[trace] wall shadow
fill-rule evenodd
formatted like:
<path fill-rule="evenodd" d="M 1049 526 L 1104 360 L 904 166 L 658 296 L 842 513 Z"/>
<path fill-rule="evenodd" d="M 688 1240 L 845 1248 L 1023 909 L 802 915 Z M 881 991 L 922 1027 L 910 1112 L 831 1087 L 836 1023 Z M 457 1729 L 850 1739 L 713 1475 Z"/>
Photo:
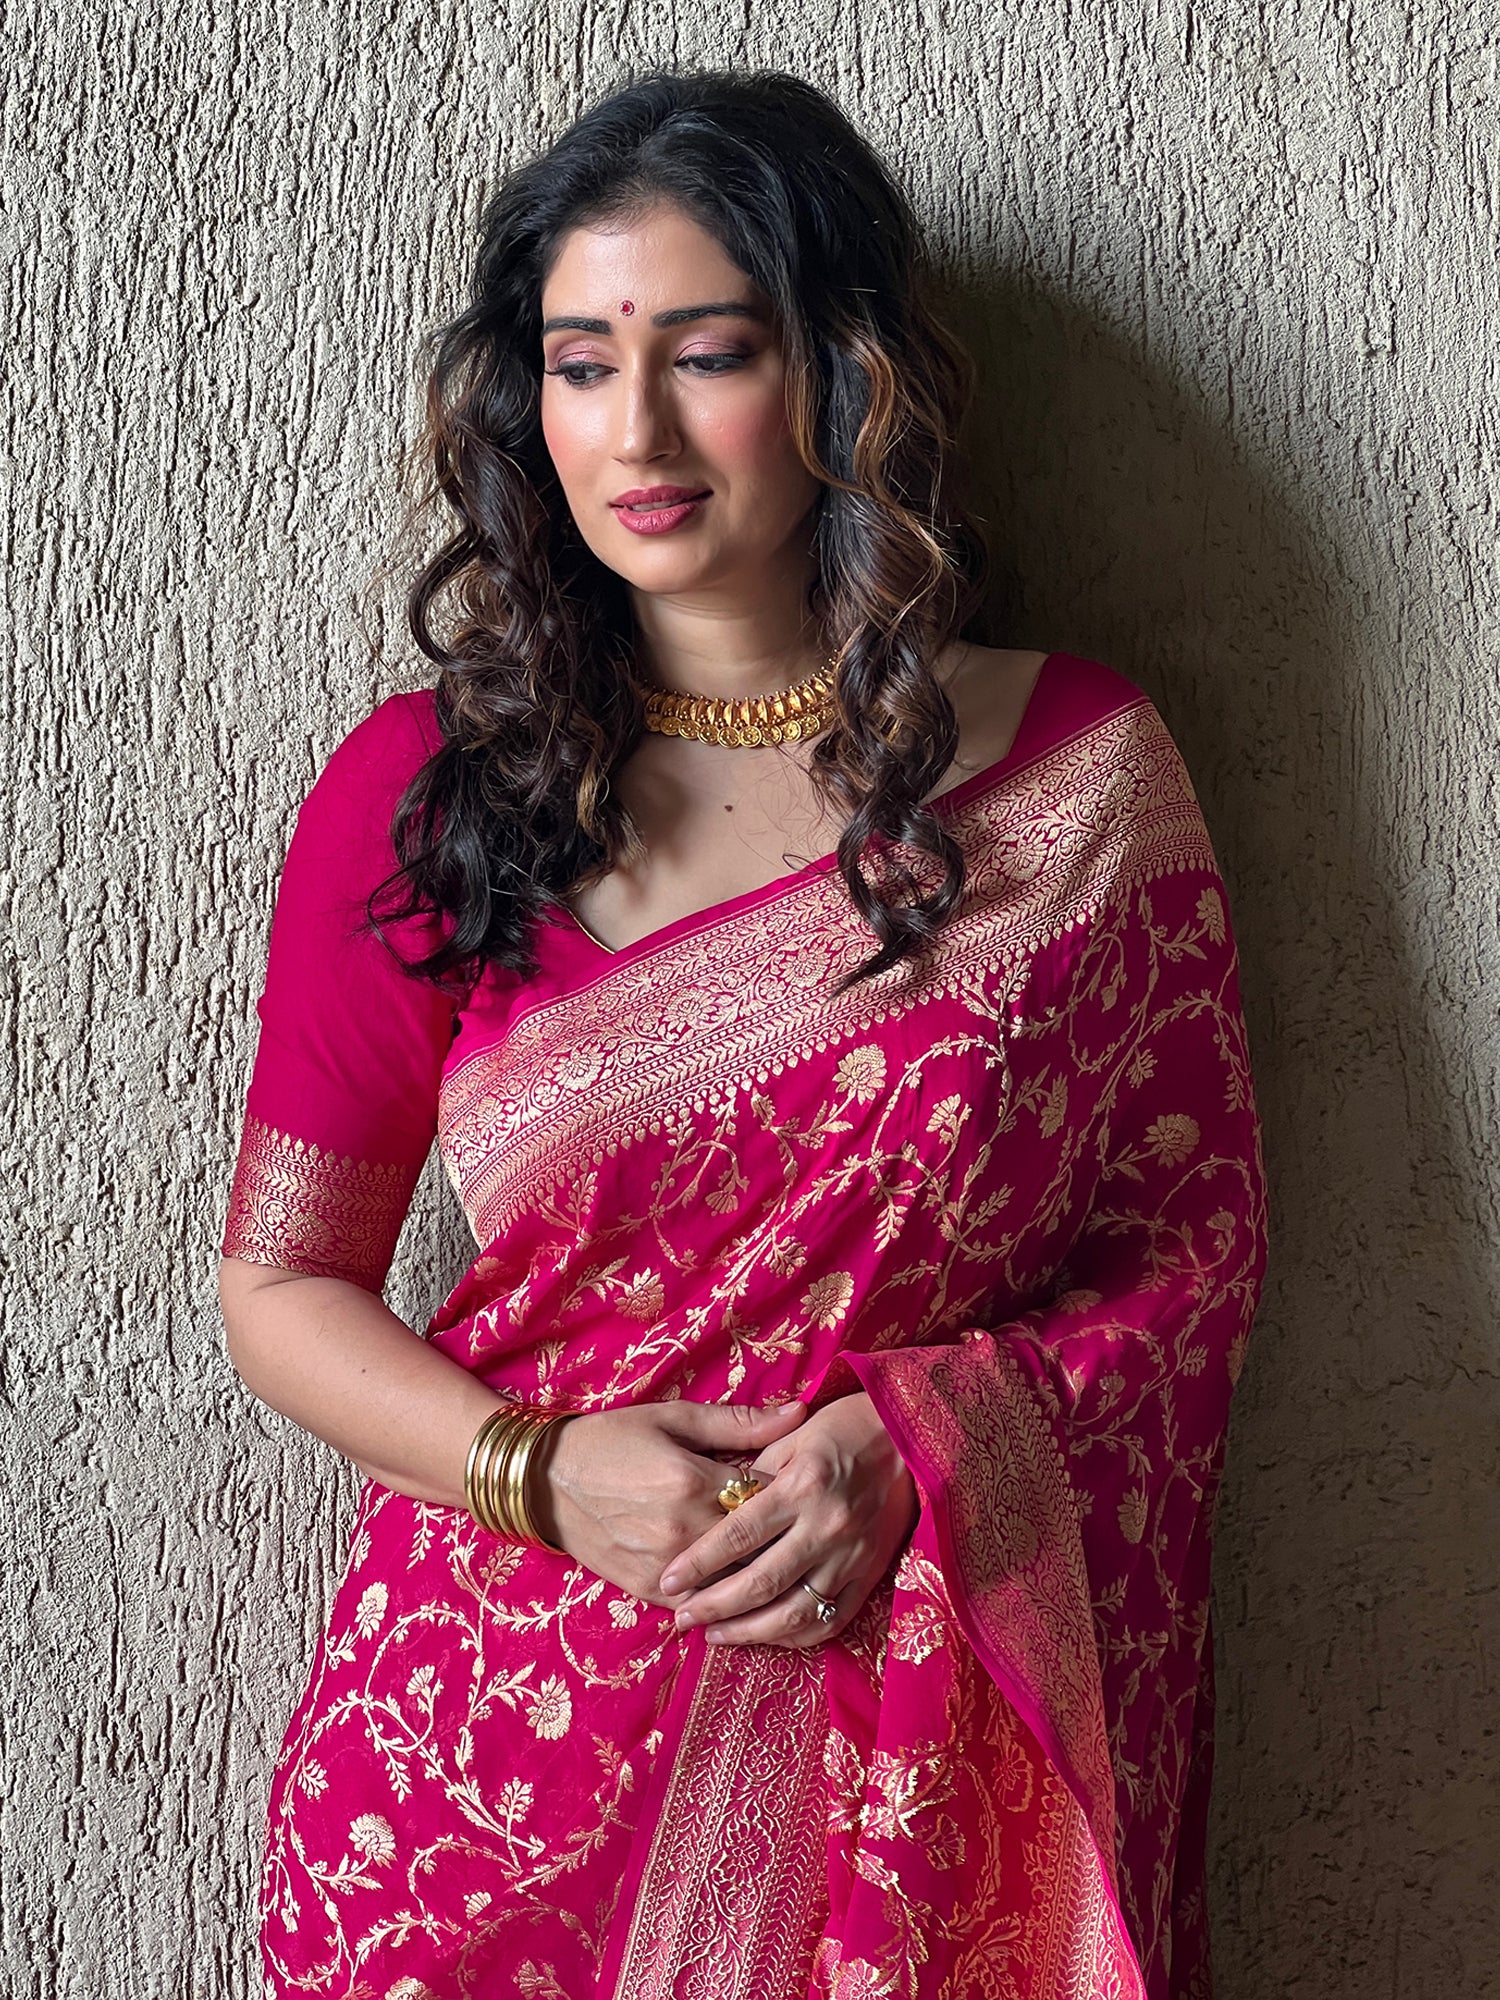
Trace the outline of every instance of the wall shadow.
<path fill-rule="evenodd" d="M 1490 1344 L 1496 1317 L 1485 1188 L 1463 1132 L 1467 1078 L 1440 1039 L 1440 1014 L 1415 950 L 1391 830 L 1425 772 L 1381 724 L 1381 692 L 1399 671 L 1419 671 L 1420 607 L 1401 606 L 1394 551 L 1389 591 L 1353 576 L 1353 557 L 1214 419 L 1188 384 L 1066 299 L 997 269 L 947 279 L 944 314 L 975 355 L 980 379 L 970 444 L 1001 569 L 993 637 L 1104 658 L 1155 698 L 1192 771 L 1231 894 L 1272 1187 L 1272 1266 L 1233 1417 L 1215 1571 L 1219 1715 L 1212 1867 L 1219 2000 L 1362 1999 L 1371 1991 L 1479 1991 L 1491 1964 L 1485 1834 L 1493 1813 L 1497 1734 L 1486 1719 L 1485 1664 L 1496 1656 L 1495 1585 L 1471 1496 L 1496 1492 L 1498 1393 Z"/>

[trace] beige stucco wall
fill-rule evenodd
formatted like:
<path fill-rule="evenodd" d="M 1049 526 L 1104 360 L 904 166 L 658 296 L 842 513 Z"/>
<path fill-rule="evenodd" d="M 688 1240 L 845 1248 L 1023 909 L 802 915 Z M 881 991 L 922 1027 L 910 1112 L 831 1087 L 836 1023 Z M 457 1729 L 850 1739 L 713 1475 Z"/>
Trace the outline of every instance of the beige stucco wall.
<path fill-rule="evenodd" d="M 5 1181 L 17 1201 L 3 1250 L 5 1744 L 0 1985 L 11 1996 L 251 1996 L 255 1865 L 268 1772 L 339 1559 L 356 1480 L 241 1389 L 222 1356 L 214 1256 L 249 1058 L 271 890 L 294 807 L 321 757 L 376 697 L 417 678 L 384 594 L 368 663 L 356 590 L 394 518 L 389 464 L 412 411 L 415 337 L 451 307 L 482 185 L 626 66 L 654 60 L 777 61 L 826 82 L 888 151 L 963 273 L 962 319 L 984 363 L 982 434 L 1000 534 L 1023 590 L 1015 638 L 1104 657 L 1154 692 L 1188 753 L 1234 894 L 1275 1189 L 1275 1262 L 1234 1425 L 1218 1570 L 1222 1727 L 1214 1843 L 1221 2000 L 1500 1994 L 1495 1968 L 1497 948 L 1497 62 L 1493 2 L 1013 0 L 962 9 L 879 0 L 728 11 L 704 5 L 277 4 L 92 9 L 13 20 L 3 75 L 8 452 L 4 685 L 16 786 L 5 836 Z M 403 1250 L 397 1307 L 426 1310 L 463 1246 L 431 1172 Z"/>

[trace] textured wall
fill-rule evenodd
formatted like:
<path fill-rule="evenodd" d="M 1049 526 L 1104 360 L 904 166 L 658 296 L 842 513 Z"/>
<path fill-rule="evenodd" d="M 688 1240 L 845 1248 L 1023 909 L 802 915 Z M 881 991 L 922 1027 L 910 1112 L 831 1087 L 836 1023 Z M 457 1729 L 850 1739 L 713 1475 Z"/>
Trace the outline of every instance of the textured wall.
<path fill-rule="evenodd" d="M 1222 1719 L 1215 1841 L 1220 2000 L 1495 1994 L 1497 985 L 1496 845 L 1497 63 L 1493 6 L 1460 0 L 1195 5 L 1192 0 L 994 0 L 986 9 L 854 0 L 755 10 L 556 1 L 548 8 L 304 0 L 85 12 L 76 0 L 58 17 L 10 20 L 0 99 L 9 158 L 0 280 L 7 344 L 6 693 L 17 780 L 4 833 L 6 1181 L 18 1204 L 5 1248 L 4 1755 L 0 1983 L 13 1996 L 251 1996 L 255 1864 L 268 1771 L 335 1573 L 356 1484 L 334 1457 L 247 1397 L 224 1361 L 213 1277 L 274 883 L 293 809 L 321 757 L 376 697 L 418 679 L 385 595 L 358 601 L 395 516 L 390 462 L 412 416 L 415 337 L 450 308 L 483 184 L 626 67 L 653 61 L 780 62 L 827 83 L 891 155 L 956 266 L 959 317 L 984 362 L 978 438 L 1020 595 L 1014 638 L 1103 656 L 1154 692 L 1188 753 L 1235 897 L 1277 1204 L 1274 1267 L 1234 1426 L 1218 1568 Z M 423 1313 L 445 1289 L 463 1244 L 431 1171 L 404 1245 L 397 1309 Z"/>

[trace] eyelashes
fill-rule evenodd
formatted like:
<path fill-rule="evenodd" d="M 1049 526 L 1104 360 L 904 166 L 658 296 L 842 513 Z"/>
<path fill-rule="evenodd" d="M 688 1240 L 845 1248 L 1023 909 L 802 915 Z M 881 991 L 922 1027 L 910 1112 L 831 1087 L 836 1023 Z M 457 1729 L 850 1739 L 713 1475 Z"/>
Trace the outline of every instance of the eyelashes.
<path fill-rule="evenodd" d="M 684 356 L 674 365 L 704 377 L 716 376 L 743 367 L 751 357 L 742 354 L 724 353 Z M 587 388 L 602 374 L 612 372 L 603 363 L 571 362 L 542 370 L 544 375 L 562 378 L 575 388 Z"/>

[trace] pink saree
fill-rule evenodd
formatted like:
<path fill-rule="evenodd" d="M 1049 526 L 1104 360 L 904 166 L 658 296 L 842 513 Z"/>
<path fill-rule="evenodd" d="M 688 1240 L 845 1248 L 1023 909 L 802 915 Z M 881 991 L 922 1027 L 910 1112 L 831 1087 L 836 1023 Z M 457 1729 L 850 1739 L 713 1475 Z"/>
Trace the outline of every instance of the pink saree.
<path fill-rule="evenodd" d="M 381 1289 L 418 1173 L 435 1136 L 479 1249 L 424 1336 L 506 1396 L 580 1411 L 675 1397 L 760 1402 L 868 1391 L 916 1479 L 917 1528 L 847 1632 L 815 1648 L 716 1647 L 562 1555 L 504 1545 L 458 1512 L 365 1483 L 340 1583 L 272 1779 L 260 1913 L 266 1996 L 348 2000 L 1065 2000 L 1198 2000 L 1209 1992 L 1203 1862 L 1211 1749 L 1210 1542 L 1229 1403 L 1258 1295 L 1266 1245 L 1259 1139 L 1225 895 L 1187 773 L 1151 702 L 1100 663 L 1052 654 L 1009 756 L 939 798 L 971 871 L 961 912 L 925 957 L 832 998 L 832 980 L 870 948 L 829 856 L 610 953 L 562 914 L 538 922 L 538 976 L 486 975 L 461 1002 L 408 979 L 355 923 L 364 894 L 389 870 L 392 803 L 437 736 L 430 695 L 386 700 L 337 748 L 301 810 L 280 887 L 224 1253 Z"/>

